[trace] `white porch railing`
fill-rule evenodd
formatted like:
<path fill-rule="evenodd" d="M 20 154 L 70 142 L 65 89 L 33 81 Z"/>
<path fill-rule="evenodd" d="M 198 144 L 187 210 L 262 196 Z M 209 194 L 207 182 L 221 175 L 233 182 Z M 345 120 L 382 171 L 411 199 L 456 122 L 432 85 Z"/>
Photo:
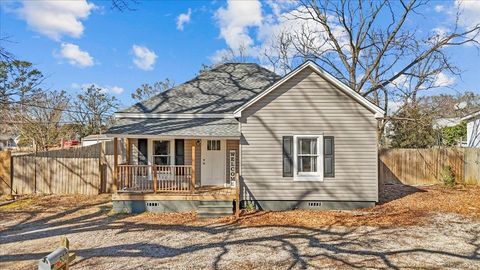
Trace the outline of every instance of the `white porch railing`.
<path fill-rule="evenodd" d="M 118 192 L 160 192 L 164 191 L 173 192 L 192 192 L 195 188 L 192 179 L 192 166 L 188 165 L 130 165 L 122 164 L 118 166 Z"/>

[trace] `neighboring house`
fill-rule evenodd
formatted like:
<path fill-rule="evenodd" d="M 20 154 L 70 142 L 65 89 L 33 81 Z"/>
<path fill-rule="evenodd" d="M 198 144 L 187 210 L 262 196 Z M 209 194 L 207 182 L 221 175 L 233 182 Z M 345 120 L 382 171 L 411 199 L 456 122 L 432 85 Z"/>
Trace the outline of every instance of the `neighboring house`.
<path fill-rule="evenodd" d="M 17 147 L 16 139 L 15 136 L 8 134 L 0 134 L 0 151 L 3 150 L 11 149 Z"/>
<path fill-rule="evenodd" d="M 240 185 L 240 199 L 243 203 L 250 202 L 262 209 L 279 210 L 298 208 L 327 209 L 346 209 L 372 206 L 378 201 L 377 148 L 377 119 L 385 115 L 382 110 L 323 70 L 313 62 L 308 61 L 283 77 L 277 75 L 255 64 L 237 63 L 225 64 L 204 73 L 193 79 L 116 114 L 117 124 L 107 131 L 108 136 L 125 140 L 126 150 L 122 158 L 123 164 L 118 165 L 117 193 L 113 195 L 114 207 L 117 211 L 170 211 L 198 209 L 201 214 L 214 205 L 224 207 L 231 212 L 234 195 L 231 188 Z"/>
<path fill-rule="evenodd" d="M 448 118 L 439 118 L 434 120 L 433 123 L 433 128 L 436 129 L 442 129 L 442 128 L 455 126 L 461 123 L 461 118 L 459 117 L 452 117 Z"/>
<path fill-rule="evenodd" d="M 480 111 L 478 111 L 473 113 L 462 118 L 461 120 L 467 122 L 467 138 L 466 147 L 470 147 L 479 148 L 480 146 Z"/>
<path fill-rule="evenodd" d="M 104 134 L 91 134 L 93 135 L 89 135 L 81 139 L 81 146 L 88 146 L 93 145 L 99 143 L 105 142 L 112 141 L 112 138 Z"/>

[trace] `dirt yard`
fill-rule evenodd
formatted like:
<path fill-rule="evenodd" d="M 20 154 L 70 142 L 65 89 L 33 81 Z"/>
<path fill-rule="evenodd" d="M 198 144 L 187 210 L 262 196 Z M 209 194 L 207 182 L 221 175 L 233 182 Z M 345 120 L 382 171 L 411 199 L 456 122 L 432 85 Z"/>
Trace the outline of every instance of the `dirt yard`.
<path fill-rule="evenodd" d="M 110 214 L 111 206 L 108 195 L 92 197 L 76 196 L 57 196 L 31 197 L 0 207 L 0 269 L 35 269 L 36 261 L 56 247 L 62 235 L 67 235 L 77 256 L 72 269 L 250 269 L 309 268 L 332 269 L 376 268 L 389 269 L 480 269 L 480 188 L 447 189 L 436 187 L 385 186 L 380 205 L 372 208 L 354 211 L 301 211 L 245 213 L 238 222 L 229 217 L 225 218 L 197 221 L 194 213 L 165 214 L 115 215 Z"/>

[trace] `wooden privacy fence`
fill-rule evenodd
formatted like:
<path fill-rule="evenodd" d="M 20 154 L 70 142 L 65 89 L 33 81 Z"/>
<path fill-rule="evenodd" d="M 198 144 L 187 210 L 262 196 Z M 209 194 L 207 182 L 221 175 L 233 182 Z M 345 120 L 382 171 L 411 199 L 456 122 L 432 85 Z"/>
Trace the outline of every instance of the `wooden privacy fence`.
<path fill-rule="evenodd" d="M 12 172 L 11 176 L 12 194 L 30 194 L 34 193 L 57 194 L 82 194 L 91 195 L 106 192 L 110 192 L 113 180 L 113 156 L 111 153 L 112 143 L 103 143 L 85 147 L 44 152 L 40 152 L 35 154 L 12 156 L 12 162 L 11 166 Z"/>
<path fill-rule="evenodd" d="M 11 190 L 11 152 L 9 151 L 0 151 L 0 195 L 3 194 L 10 194 Z"/>
<path fill-rule="evenodd" d="M 480 149 L 472 148 L 434 148 L 430 149 L 382 149 L 379 153 L 379 184 L 389 184 L 400 183 L 410 185 L 422 185 L 437 184 L 441 183 L 441 172 L 446 166 L 450 166 L 454 172 L 457 183 L 472 184 L 480 185 Z"/>

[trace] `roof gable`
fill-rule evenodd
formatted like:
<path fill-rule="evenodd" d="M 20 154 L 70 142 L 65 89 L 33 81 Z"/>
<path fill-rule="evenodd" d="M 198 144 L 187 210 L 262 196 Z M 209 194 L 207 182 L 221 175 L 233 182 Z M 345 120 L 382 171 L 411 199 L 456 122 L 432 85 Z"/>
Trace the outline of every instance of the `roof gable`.
<path fill-rule="evenodd" d="M 138 103 L 120 112 L 120 114 L 125 113 L 158 114 L 215 114 L 232 113 L 249 100 L 265 90 L 276 81 L 280 80 L 280 76 L 256 64 L 244 63 L 228 63 L 219 66 L 213 69 L 202 73 L 193 79 L 161 93 L 151 98 Z"/>
<path fill-rule="evenodd" d="M 334 85 L 339 90 L 343 92 L 375 114 L 375 118 L 382 118 L 385 112 L 380 108 L 368 100 L 340 81 L 324 70 L 315 63 L 311 61 L 307 61 L 269 87 L 269 88 L 256 96 L 237 109 L 234 113 L 235 117 L 241 117 L 241 112 L 268 94 L 276 89 L 291 78 L 295 76 L 303 70 L 307 68 L 310 68 L 316 73 L 328 82 Z"/>

